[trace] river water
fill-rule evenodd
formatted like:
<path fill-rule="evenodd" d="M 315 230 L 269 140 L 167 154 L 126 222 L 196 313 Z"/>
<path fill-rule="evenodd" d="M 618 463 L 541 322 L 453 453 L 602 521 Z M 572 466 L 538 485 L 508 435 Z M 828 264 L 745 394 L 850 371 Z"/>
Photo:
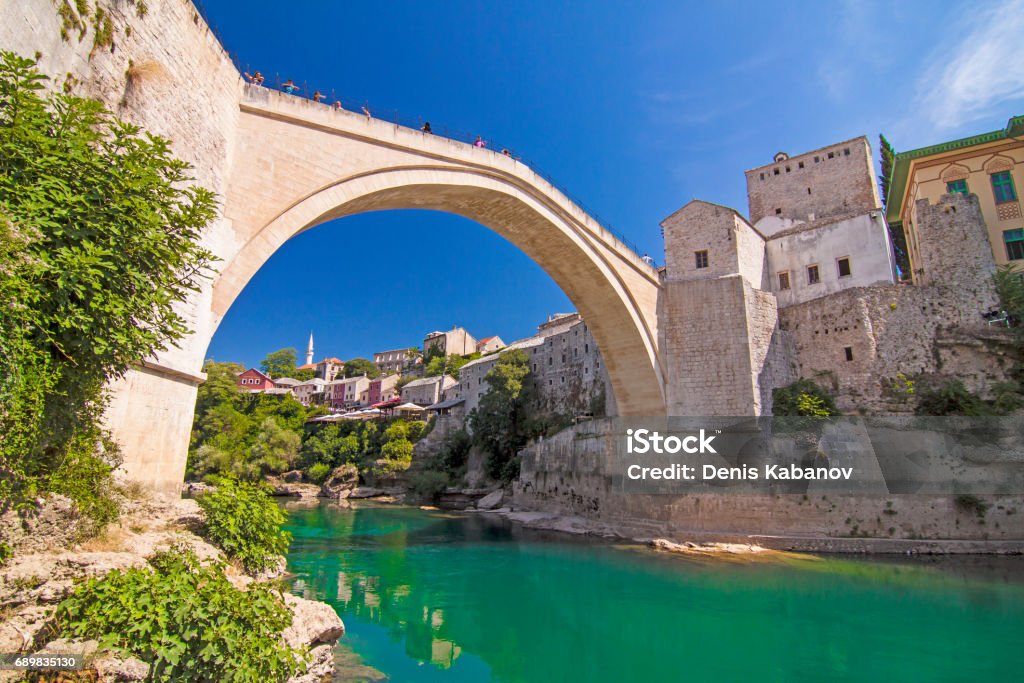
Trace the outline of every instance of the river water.
<path fill-rule="evenodd" d="M 835 557 L 766 562 L 700 560 L 523 529 L 490 515 L 464 515 L 402 507 L 363 505 L 349 509 L 324 503 L 290 509 L 289 530 L 295 535 L 288 560 L 293 593 L 332 603 L 346 624 L 336 681 L 456 681 L 521 683 L 663 681 L 989 681 L 1020 680 L 1024 641 L 1024 558 L 870 559 Z"/>

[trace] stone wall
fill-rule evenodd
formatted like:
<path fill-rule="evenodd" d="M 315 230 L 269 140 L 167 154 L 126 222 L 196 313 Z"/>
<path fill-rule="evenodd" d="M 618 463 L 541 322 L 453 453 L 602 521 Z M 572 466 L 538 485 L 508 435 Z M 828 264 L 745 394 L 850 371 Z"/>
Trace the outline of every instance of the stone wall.
<path fill-rule="evenodd" d="M 992 248 L 988 242 L 988 232 L 977 195 L 943 194 L 934 205 L 923 199 L 917 202 L 917 234 L 922 246 L 919 263 L 920 271 L 915 274 L 921 285 L 955 285 L 954 300 L 962 312 L 968 314 L 986 311 L 998 304 L 991 281 L 996 269 Z"/>
<path fill-rule="evenodd" d="M 764 535 L 755 541 L 762 544 L 783 543 L 783 547 L 842 549 L 839 538 L 995 540 L 1024 539 L 1024 496 L 983 496 L 991 506 L 983 518 L 958 505 L 953 495 L 845 495 L 824 493 L 761 495 L 706 493 L 687 495 L 648 495 L 621 492 L 614 487 L 608 463 L 616 443 L 609 421 L 597 421 L 570 428 L 522 451 L 521 477 L 514 483 L 514 507 L 583 517 L 612 525 L 623 534 L 644 537 L 665 537 L 683 542 L 707 535 L 723 540 L 735 536 Z M 813 538 L 837 539 L 835 544 L 822 544 Z"/>
<path fill-rule="evenodd" d="M 799 376 L 813 379 L 836 393 L 838 406 L 842 411 L 879 413 L 907 411 L 914 407 L 888 392 L 888 383 L 898 374 L 933 382 L 961 376 L 969 390 L 985 393 L 992 384 L 1007 380 L 1015 359 L 1011 333 L 1005 329 L 987 327 L 976 309 L 959 299 L 959 288 L 933 286 L 929 287 L 904 285 L 857 288 L 783 309 L 780 313 L 780 328 L 791 337 L 795 348 L 795 369 Z"/>
<path fill-rule="evenodd" d="M 870 147 L 866 138 L 862 137 L 838 143 L 751 170 L 746 172 L 749 212 L 749 220 L 755 225 L 766 216 L 808 221 L 855 211 L 864 212 L 881 207 Z"/>
<path fill-rule="evenodd" d="M 666 281 L 663 296 L 662 319 L 659 324 L 662 335 L 662 354 L 666 367 L 668 415 L 754 415 L 759 401 L 755 394 L 751 362 L 751 348 L 748 327 L 746 298 L 752 290 L 740 275 L 713 279 L 682 281 Z"/>

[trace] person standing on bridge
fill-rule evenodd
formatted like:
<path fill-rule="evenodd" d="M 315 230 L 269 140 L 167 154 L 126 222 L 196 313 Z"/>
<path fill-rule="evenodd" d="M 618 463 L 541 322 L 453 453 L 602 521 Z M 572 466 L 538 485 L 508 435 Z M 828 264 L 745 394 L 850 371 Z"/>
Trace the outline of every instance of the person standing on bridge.
<path fill-rule="evenodd" d="M 249 82 L 254 85 L 261 86 L 264 81 L 264 77 L 259 70 L 254 73 L 250 75 L 247 71 L 244 75 Z"/>
<path fill-rule="evenodd" d="M 318 90 L 316 90 L 313 95 L 312 98 L 314 101 L 318 103 L 322 101 L 325 96 Z"/>
<path fill-rule="evenodd" d="M 342 107 L 342 105 L 341 101 L 336 99 L 333 103 L 332 108 L 336 111 L 341 111 Z"/>
<path fill-rule="evenodd" d="M 482 137 L 478 135 L 475 142 L 473 144 L 475 147 L 480 148 L 486 148 L 486 143 L 482 138 Z"/>
<path fill-rule="evenodd" d="M 296 85 L 295 85 L 292 79 L 288 79 L 282 86 L 282 90 L 288 94 L 293 94 L 300 88 Z"/>
<path fill-rule="evenodd" d="M 425 133 L 432 134 L 432 130 L 431 125 L 429 121 L 426 121 L 421 128 L 421 131 Z"/>

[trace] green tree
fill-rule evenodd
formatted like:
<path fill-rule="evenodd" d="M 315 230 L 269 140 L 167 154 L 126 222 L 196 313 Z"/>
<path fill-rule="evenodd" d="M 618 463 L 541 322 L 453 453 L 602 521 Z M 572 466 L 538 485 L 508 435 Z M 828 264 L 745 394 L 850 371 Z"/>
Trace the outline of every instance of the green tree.
<path fill-rule="evenodd" d="M 364 375 L 371 379 L 379 377 L 382 374 L 380 368 L 370 360 L 363 358 L 355 358 L 345 362 L 344 375 L 347 378 L 356 377 Z"/>
<path fill-rule="evenodd" d="M 529 417 L 536 404 L 528 379 L 530 372 L 529 357 L 521 350 L 517 349 L 503 353 L 485 377 L 489 390 L 481 399 L 479 405 L 470 413 L 469 424 L 473 441 L 485 454 L 485 467 L 488 474 L 495 479 L 510 480 L 518 474 L 517 454 L 534 435 L 535 424 Z"/>
<path fill-rule="evenodd" d="M 260 363 L 261 370 L 272 378 L 291 377 L 295 378 L 295 373 L 297 369 L 297 352 L 295 348 L 288 347 L 280 349 L 269 354 Z"/>
<path fill-rule="evenodd" d="M 281 426 L 275 418 L 267 416 L 262 421 L 251 449 L 251 455 L 254 466 L 259 468 L 258 474 L 279 473 L 292 469 L 297 459 L 301 442 L 301 434 Z"/>
<path fill-rule="evenodd" d="M 296 369 L 291 377 L 300 381 L 307 381 L 315 377 L 315 370 L 312 368 L 305 368 L 301 369 Z"/>
<path fill-rule="evenodd" d="M 460 356 L 455 355 L 446 357 L 442 356 L 435 356 L 427 363 L 424 373 L 425 377 L 438 376 L 445 374 L 451 376 L 457 380 L 460 376 L 460 371 L 462 367 L 472 360 L 480 358 L 481 354 L 477 352 L 476 353 Z"/>
<path fill-rule="evenodd" d="M 100 501 L 117 450 L 100 425 L 107 399 L 106 384 L 142 360 L 164 350 L 188 333 L 186 321 L 175 309 L 200 287 L 215 257 L 199 243 L 202 231 L 215 215 L 214 195 L 192 183 L 187 164 L 172 157 L 169 142 L 115 118 L 98 102 L 44 90 L 45 77 L 37 72 L 34 62 L 4 51 L 0 55 L 0 226 L 0 274 L 0 363 L 5 371 L 0 378 L 0 476 L 5 482 L 0 494 L 21 499 L 37 490 L 65 492 L 98 517 L 109 518 L 114 512 Z"/>

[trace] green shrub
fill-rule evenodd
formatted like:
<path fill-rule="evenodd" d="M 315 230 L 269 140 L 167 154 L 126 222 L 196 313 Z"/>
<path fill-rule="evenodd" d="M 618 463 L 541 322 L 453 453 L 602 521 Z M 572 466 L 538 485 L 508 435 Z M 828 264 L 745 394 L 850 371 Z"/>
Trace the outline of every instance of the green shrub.
<path fill-rule="evenodd" d="M 984 502 L 977 496 L 970 494 L 959 494 L 954 500 L 955 505 L 964 511 L 976 514 L 980 518 L 984 518 L 987 512 L 989 505 Z"/>
<path fill-rule="evenodd" d="M 287 551 L 292 536 L 280 528 L 286 519 L 286 514 L 266 492 L 257 485 L 224 479 L 219 482 L 216 490 L 199 496 L 197 501 L 206 514 L 206 529 L 208 537 L 231 557 L 239 560 L 249 572 L 258 572 L 272 567 L 277 556 L 284 555 Z"/>
<path fill-rule="evenodd" d="M 444 492 L 449 485 L 450 481 L 449 477 L 445 472 L 427 470 L 418 472 L 410 476 L 410 483 L 409 487 L 412 492 L 422 499 L 436 502 Z"/>
<path fill-rule="evenodd" d="M 1024 403 L 1024 398 L 1021 394 L 1021 387 L 1019 383 L 1014 381 L 996 383 L 992 388 L 992 392 L 993 398 L 991 402 L 991 407 L 993 412 L 998 415 L 1005 415 L 1013 412 L 1021 407 Z"/>
<path fill-rule="evenodd" d="M 472 445 L 472 440 L 469 434 L 462 428 L 448 433 L 440 448 L 437 458 L 440 468 L 454 478 L 461 479 L 465 476 L 468 462 L 468 458 Z"/>
<path fill-rule="evenodd" d="M 319 462 L 309 467 L 306 473 L 308 478 L 315 483 L 322 484 L 326 479 L 332 470 L 331 466 L 321 462 Z"/>
<path fill-rule="evenodd" d="M 64 637 L 98 639 L 103 647 L 135 656 L 151 665 L 149 681 L 169 682 L 210 681 L 238 682 L 283 681 L 301 670 L 306 654 L 283 644 L 280 635 L 293 619 L 278 593 L 266 585 L 251 584 L 245 592 L 234 587 L 225 577 L 222 566 L 202 566 L 190 551 L 173 549 L 150 559 L 151 567 L 114 570 L 100 578 L 92 578 L 78 585 L 57 608 L 54 630 Z"/>
<path fill-rule="evenodd" d="M 936 388 L 930 388 L 921 392 L 916 410 L 917 415 L 942 416 L 952 415 L 965 416 L 978 416 L 987 415 L 992 412 L 979 397 L 969 391 L 960 379 L 953 379 Z"/>
<path fill-rule="evenodd" d="M 384 459 L 403 462 L 411 462 L 413 451 L 413 444 L 405 438 L 398 438 L 400 439 L 391 440 L 385 443 L 381 448 L 381 454 Z"/>
<path fill-rule="evenodd" d="M 773 403 L 773 415 L 782 416 L 828 417 L 840 415 L 832 396 L 810 379 L 800 379 L 785 387 L 774 389 L 772 393 Z"/>
<path fill-rule="evenodd" d="M 425 436 L 427 429 L 427 423 L 417 420 L 408 423 L 408 428 L 407 439 L 414 443 L 418 441 Z"/>
<path fill-rule="evenodd" d="M 391 459 L 382 458 L 375 461 L 371 467 L 371 471 L 376 477 L 389 478 L 394 477 L 408 469 L 411 463 L 409 460 Z"/>

